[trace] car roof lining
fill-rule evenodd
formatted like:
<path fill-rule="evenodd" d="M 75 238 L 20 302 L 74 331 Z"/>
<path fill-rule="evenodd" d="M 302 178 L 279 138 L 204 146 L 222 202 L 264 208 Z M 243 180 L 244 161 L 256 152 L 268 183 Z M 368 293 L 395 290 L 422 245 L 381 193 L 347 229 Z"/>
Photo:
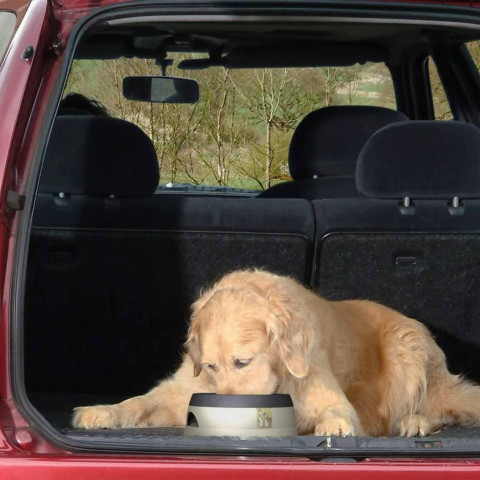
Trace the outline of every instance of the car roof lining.
<path fill-rule="evenodd" d="M 420 48 L 428 51 L 432 45 L 442 44 L 447 45 L 460 44 L 476 38 L 475 32 L 458 29 L 416 25 L 391 25 L 371 23 L 311 23 L 245 22 L 226 24 L 219 22 L 199 21 L 195 23 L 187 22 L 157 23 L 146 19 L 145 23 L 121 24 L 106 22 L 90 29 L 79 44 L 75 57 L 82 59 L 113 59 L 123 57 L 151 58 L 161 60 L 168 56 L 168 52 L 190 52 L 205 53 L 205 57 L 185 61 L 179 68 L 198 69 L 216 66 L 235 68 L 328 66 L 343 66 L 370 61 L 394 65 L 400 63 L 407 53 Z"/>

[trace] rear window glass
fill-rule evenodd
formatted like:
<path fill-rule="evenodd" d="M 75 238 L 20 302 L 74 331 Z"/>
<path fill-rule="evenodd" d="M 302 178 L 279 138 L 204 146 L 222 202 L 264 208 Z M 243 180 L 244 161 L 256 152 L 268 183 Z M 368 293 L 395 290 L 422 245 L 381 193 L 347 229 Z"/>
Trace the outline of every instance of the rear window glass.
<path fill-rule="evenodd" d="M 161 185 L 211 185 L 256 190 L 263 190 L 277 183 L 289 180 L 288 151 L 291 138 L 300 120 L 313 110 L 332 105 L 374 105 L 396 108 L 393 85 L 389 69 L 383 64 L 370 63 L 345 67 L 255 69 L 226 69 L 222 67 L 187 71 L 174 67 L 180 60 L 193 57 L 185 54 L 173 54 L 174 64 L 165 72 L 170 76 L 183 76 L 197 80 L 200 88 L 200 100 L 192 105 L 168 104 L 153 104 L 126 100 L 122 93 L 122 79 L 131 75 L 161 75 L 161 68 L 151 60 L 129 59 L 99 61 L 87 60 L 75 60 L 68 82 L 65 94 L 76 92 L 101 102 L 113 117 L 121 118 L 137 124 L 148 134 L 156 148 L 161 172 Z"/>

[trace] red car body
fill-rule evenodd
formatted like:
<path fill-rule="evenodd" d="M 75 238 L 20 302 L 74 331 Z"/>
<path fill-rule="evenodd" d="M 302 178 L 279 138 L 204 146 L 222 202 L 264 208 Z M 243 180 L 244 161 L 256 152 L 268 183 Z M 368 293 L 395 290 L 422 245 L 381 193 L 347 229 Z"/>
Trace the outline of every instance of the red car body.
<path fill-rule="evenodd" d="M 285 478 L 361 479 L 388 478 L 463 479 L 480 477 L 480 458 L 418 459 L 401 459 L 369 458 L 357 462 L 353 459 L 331 458 L 324 462 L 303 458 L 259 457 L 216 457 L 177 455 L 158 456 L 150 455 L 81 453 L 66 451 L 45 439 L 36 428 L 23 418 L 12 397 L 12 378 L 10 368 L 10 297 L 17 224 L 17 214 L 7 199 L 23 193 L 48 99 L 63 59 L 61 52 L 76 21 L 94 9 L 118 2 L 115 0 L 67 0 L 62 3 L 49 0 L 0 0 L 0 11 L 14 11 L 17 16 L 15 31 L 4 57 L 0 61 L 0 282 L 2 302 L 0 322 L 0 478 L 11 479 L 111 479 L 143 479 L 176 478 L 183 479 L 248 478 L 252 479 Z M 480 2 L 471 1 L 418 2 L 405 3 L 438 3 L 480 7 Z"/>

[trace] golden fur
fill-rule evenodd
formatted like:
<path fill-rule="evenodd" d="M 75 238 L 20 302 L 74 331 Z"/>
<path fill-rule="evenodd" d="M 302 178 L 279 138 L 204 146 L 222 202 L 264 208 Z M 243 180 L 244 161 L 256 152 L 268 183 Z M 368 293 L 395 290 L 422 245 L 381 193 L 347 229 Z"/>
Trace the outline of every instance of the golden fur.
<path fill-rule="evenodd" d="M 334 435 L 389 435 L 424 436 L 452 423 L 467 426 L 480 423 L 480 388 L 448 372 L 444 354 L 422 324 L 382 305 L 367 301 L 328 301 L 308 290 L 292 279 L 257 270 L 234 271 L 225 276 L 194 303 L 184 359 L 176 373 L 143 396 L 134 397 L 116 405 L 101 405 L 75 408 L 73 425 L 78 428 L 112 428 L 154 426 L 183 426 L 190 397 L 195 392 L 251 394 L 287 393 L 291 395 L 295 408 L 299 434 Z"/>

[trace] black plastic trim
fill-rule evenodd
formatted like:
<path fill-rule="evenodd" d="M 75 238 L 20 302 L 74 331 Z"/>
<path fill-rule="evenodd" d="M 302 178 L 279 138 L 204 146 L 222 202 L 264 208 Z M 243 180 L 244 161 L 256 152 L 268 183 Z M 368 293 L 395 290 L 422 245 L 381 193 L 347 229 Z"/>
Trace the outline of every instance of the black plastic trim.
<path fill-rule="evenodd" d="M 289 407 L 293 407 L 293 404 L 290 395 L 286 394 L 256 395 L 236 395 L 230 394 L 218 395 L 214 393 L 199 393 L 197 394 L 193 394 L 190 401 L 190 406 L 207 407 L 234 408 L 268 408 Z"/>

